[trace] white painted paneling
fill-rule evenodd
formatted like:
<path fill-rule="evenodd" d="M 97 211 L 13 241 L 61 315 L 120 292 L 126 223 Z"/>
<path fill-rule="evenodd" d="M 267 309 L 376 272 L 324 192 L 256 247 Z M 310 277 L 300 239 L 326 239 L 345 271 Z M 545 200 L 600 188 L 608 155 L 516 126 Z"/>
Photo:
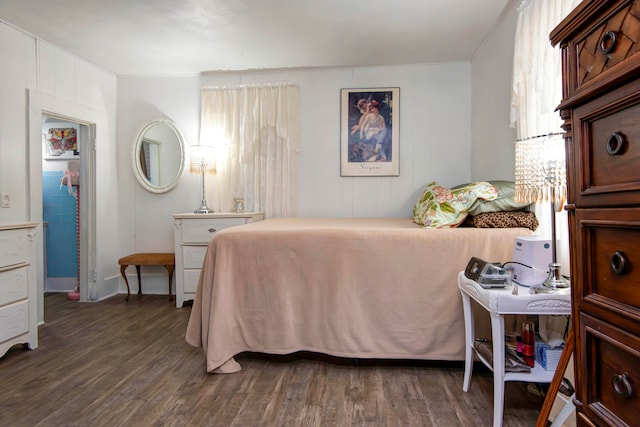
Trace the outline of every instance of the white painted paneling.
<path fill-rule="evenodd" d="M 95 265 L 98 274 L 98 287 L 107 282 L 102 280 L 105 276 L 117 274 L 117 237 L 113 231 L 117 229 L 118 219 L 113 212 L 117 210 L 118 200 L 115 132 L 116 114 L 116 78 L 54 46 L 38 40 L 3 21 L 0 25 L 0 147 L 0 191 L 11 194 L 11 208 L 0 208 L 0 221 L 13 221 L 31 219 L 40 221 L 42 213 L 41 188 L 41 115 L 43 111 L 61 114 L 98 123 L 98 150 L 101 154 L 96 170 L 98 176 L 96 196 L 98 256 Z M 38 286 L 42 291 L 43 273 L 41 236 L 38 235 Z M 27 91 L 31 96 L 33 110 L 27 110 Z M 103 288 L 97 290 L 96 297 L 109 292 Z M 42 301 L 39 301 L 39 317 L 42 322 Z"/>
<path fill-rule="evenodd" d="M 514 153 L 516 133 L 509 125 L 509 118 L 513 62 L 514 40 L 517 19 L 516 2 L 511 2 L 499 24 L 474 57 L 473 62 L 472 85 L 473 89 L 472 102 L 473 117 L 472 121 L 473 143 L 471 170 L 473 180 L 482 180 L 499 179 L 514 180 Z"/>
<path fill-rule="evenodd" d="M 39 92 L 51 95 L 56 95 L 56 65 L 57 49 L 53 46 L 46 42 L 38 41 L 37 44 L 37 56 L 38 78 L 38 84 L 37 88 Z"/>
<path fill-rule="evenodd" d="M 174 245 L 173 214 L 191 212 L 200 206 L 200 184 L 199 175 L 186 174 L 179 185 L 168 193 L 156 194 L 148 192 L 138 184 L 131 168 L 131 152 L 137 133 L 148 121 L 163 117 L 173 120 L 184 135 L 187 148 L 198 143 L 200 115 L 200 76 L 182 76 L 180 77 L 124 77 L 118 79 L 118 103 L 117 156 L 119 168 L 118 179 L 119 192 L 117 196 L 120 202 L 118 213 L 120 223 L 117 232 L 121 256 L 134 252 L 172 252 Z"/>
<path fill-rule="evenodd" d="M 298 179 L 298 216 L 374 217 L 410 217 L 412 207 L 423 186 L 434 179 L 448 186 L 469 181 L 471 149 L 471 63 L 456 63 L 374 67 L 215 73 L 198 76 L 164 77 L 122 77 L 118 79 L 118 146 L 120 218 L 119 231 L 122 252 L 170 250 L 173 243 L 171 214 L 190 212 L 199 205 L 199 176 L 187 174 L 181 184 L 171 192 L 159 195 L 146 192 L 136 181 L 129 165 L 130 152 L 136 132 L 147 121 L 163 115 L 174 120 L 185 135 L 188 145 L 197 142 L 201 86 L 236 86 L 242 84 L 285 82 L 296 83 L 300 88 L 301 134 Z M 340 177 L 340 88 L 400 87 L 400 177 Z"/>
<path fill-rule="evenodd" d="M 0 191 L 10 195 L 10 207 L 0 209 L 0 221 L 17 221 L 24 220 L 28 198 L 28 183 L 24 176 L 27 168 L 27 156 L 25 131 L 26 127 L 26 100 L 25 89 L 35 85 L 35 70 L 29 67 L 33 65 L 35 46 L 34 40 L 18 30 L 1 22 L 0 25 Z"/>

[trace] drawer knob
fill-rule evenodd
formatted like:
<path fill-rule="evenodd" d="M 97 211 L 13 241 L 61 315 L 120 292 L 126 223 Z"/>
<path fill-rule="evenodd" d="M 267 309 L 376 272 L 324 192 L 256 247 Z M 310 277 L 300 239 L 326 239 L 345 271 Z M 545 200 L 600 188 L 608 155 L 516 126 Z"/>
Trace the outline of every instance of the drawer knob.
<path fill-rule="evenodd" d="M 599 51 L 603 54 L 607 55 L 615 49 L 617 42 L 617 33 L 612 31 L 607 31 L 602 37 L 599 46 Z"/>
<path fill-rule="evenodd" d="M 208 232 L 213 233 L 215 233 L 217 230 L 216 229 L 212 227 L 213 228 L 209 228 L 208 231 Z"/>
<path fill-rule="evenodd" d="M 625 139 L 623 135 L 619 132 L 615 132 L 609 136 L 606 143 L 606 149 L 608 154 L 613 155 L 619 155 L 623 154 L 625 147 Z"/>
<path fill-rule="evenodd" d="M 633 390 L 631 384 L 627 375 L 625 374 L 618 374 L 613 376 L 611 380 L 615 393 L 620 397 L 624 398 L 628 398 L 632 396 Z"/>
<path fill-rule="evenodd" d="M 624 252 L 620 251 L 616 251 L 615 253 L 611 255 L 610 260 L 610 265 L 613 272 L 620 275 L 626 273 L 628 265 L 628 260 Z"/>

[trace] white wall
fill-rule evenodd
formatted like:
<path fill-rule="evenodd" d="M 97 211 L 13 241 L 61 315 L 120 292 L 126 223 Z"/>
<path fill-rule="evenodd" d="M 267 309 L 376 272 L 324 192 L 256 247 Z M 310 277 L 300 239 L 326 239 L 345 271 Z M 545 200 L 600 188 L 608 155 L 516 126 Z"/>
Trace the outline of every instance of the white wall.
<path fill-rule="evenodd" d="M 461 62 L 443 64 L 250 72 L 238 73 L 211 73 L 198 76 L 144 78 L 120 77 L 118 83 L 118 121 L 119 162 L 127 162 L 137 129 L 153 118 L 165 116 L 175 121 L 185 135 L 188 145 L 198 143 L 200 88 L 204 86 L 229 86 L 265 82 L 291 82 L 300 86 L 301 140 L 298 174 L 298 216 L 374 217 L 379 216 L 408 217 L 419 191 L 429 181 L 436 180 L 445 185 L 454 185 L 469 180 L 471 155 L 471 63 Z M 400 87 L 400 177 L 340 177 L 340 88 Z M 176 189 L 164 195 L 149 194 L 137 184 L 132 172 L 122 169 L 120 188 L 128 188 L 125 205 L 135 218 L 131 224 L 135 229 L 134 248 L 139 251 L 151 248 L 171 248 L 165 237 L 173 232 L 171 214 L 192 211 L 199 204 L 199 176 L 188 175 Z M 133 228 L 123 234 L 133 236 Z"/>
<path fill-rule="evenodd" d="M 175 121 L 185 136 L 187 145 L 198 143 L 200 88 L 205 85 L 234 85 L 264 82 L 293 82 L 300 86 L 302 144 L 299 161 L 298 215 L 303 216 L 339 216 L 343 217 L 410 216 L 413 203 L 425 183 L 435 180 L 449 187 L 473 179 L 513 178 L 513 133 L 508 127 L 508 100 L 515 12 L 512 8 L 472 62 L 348 68 L 238 72 L 169 77 L 119 77 L 114 77 L 67 53 L 3 23 L 0 28 L 0 191 L 12 194 L 12 208 L 0 210 L 0 221 L 23 220 L 29 217 L 29 188 L 24 179 L 27 175 L 26 88 L 63 102 L 100 112 L 106 124 L 98 145 L 98 281 L 109 289 L 120 284 L 117 257 L 136 251 L 173 251 L 172 214 L 191 211 L 199 205 L 199 177 L 187 174 L 177 189 L 162 195 L 149 193 L 137 184 L 131 168 L 131 150 L 137 132 L 147 121 L 165 116 Z M 340 177 L 340 88 L 400 87 L 400 177 Z"/>
<path fill-rule="evenodd" d="M 504 11 L 500 21 L 491 34 L 475 54 L 472 61 L 472 151 L 471 174 L 473 180 L 486 180 L 497 179 L 514 180 L 515 129 L 510 128 L 509 119 L 514 43 L 517 15 L 515 1 L 512 1 Z"/>
<path fill-rule="evenodd" d="M 32 220 L 42 221 L 42 202 L 40 194 L 42 189 L 41 172 L 42 163 L 41 152 L 42 112 L 59 113 L 82 119 L 87 118 L 100 123 L 96 145 L 99 159 L 96 171 L 97 176 L 96 203 L 97 215 L 96 238 L 99 242 L 95 267 L 101 291 L 109 287 L 105 285 L 118 271 L 115 247 L 118 243 L 113 232 L 118 228 L 118 217 L 111 212 L 118 206 L 115 128 L 116 118 L 116 77 L 58 48 L 4 22 L 0 22 L 0 191 L 11 195 L 11 207 L 0 209 L 0 222 Z M 39 261 L 38 283 L 41 290 L 43 280 L 42 261 L 41 257 Z M 42 228 L 37 236 L 38 254 L 42 255 Z M 104 294 L 97 293 L 96 298 L 108 294 L 108 290 Z M 42 300 L 38 309 L 42 312 Z"/>

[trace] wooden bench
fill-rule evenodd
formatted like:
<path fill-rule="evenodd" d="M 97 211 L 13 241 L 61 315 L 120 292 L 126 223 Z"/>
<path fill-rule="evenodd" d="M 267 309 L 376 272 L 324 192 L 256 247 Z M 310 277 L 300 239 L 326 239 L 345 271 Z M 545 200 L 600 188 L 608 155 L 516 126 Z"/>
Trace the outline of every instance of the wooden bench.
<path fill-rule="evenodd" d="M 130 287 L 125 272 L 126 268 L 130 265 L 135 265 L 137 273 L 139 287 L 138 290 L 138 295 L 142 294 L 140 268 L 143 265 L 163 265 L 168 272 L 169 283 L 168 285 L 170 301 L 173 301 L 172 292 L 172 279 L 175 266 L 175 253 L 136 253 L 120 258 L 118 262 L 121 274 L 125 281 L 127 288 L 127 294 L 126 301 L 129 301 L 130 293 Z"/>

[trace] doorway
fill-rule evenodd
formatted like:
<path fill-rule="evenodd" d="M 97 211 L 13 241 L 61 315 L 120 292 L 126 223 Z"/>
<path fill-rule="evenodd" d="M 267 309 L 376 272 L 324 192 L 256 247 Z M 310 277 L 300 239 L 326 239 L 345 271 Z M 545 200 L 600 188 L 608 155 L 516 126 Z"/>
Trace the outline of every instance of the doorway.
<path fill-rule="evenodd" d="M 33 91 L 29 91 L 29 207 L 29 220 L 43 224 L 43 147 L 45 140 L 43 136 L 43 123 L 53 120 L 63 123 L 69 123 L 77 127 L 77 137 L 80 145 L 79 156 L 79 219 L 78 223 L 79 249 L 78 255 L 80 301 L 89 301 L 96 300 L 96 249 L 95 245 L 96 227 L 96 149 L 96 121 L 103 123 L 103 120 L 87 107 L 71 103 Z M 37 250 L 37 276 L 38 324 L 44 323 L 44 310 L 45 252 L 43 226 L 35 237 Z M 97 120 L 93 121 L 94 116 Z"/>
<path fill-rule="evenodd" d="M 56 221 L 56 230 L 53 223 L 49 223 L 43 233 L 43 280 L 44 291 L 75 292 L 80 301 L 94 301 L 95 267 L 95 173 L 95 124 L 49 111 L 41 111 L 41 119 L 43 139 L 42 158 L 42 223 L 52 218 Z M 67 146 L 52 146 L 48 140 L 52 129 L 59 131 L 76 132 L 76 145 L 69 141 Z M 45 181 L 58 178 L 58 190 L 59 202 L 66 196 L 66 208 L 64 203 L 49 203 L 44 199 L 51 196 L 45 186 Z M 48 207 L 53 204 L 57 204 L 60 210 L 51 212 Z M 54 275 L 49 273 L 52 266 L 59 271 Z M 51 149 L 58 150 L 58 156 L 51 155 Z M 72 276 L 67 272 L 76 272 Z M 61 180 L 66 175 L 67 179 Z"/>
<path fill-rule="evenodd" d="M 42 114 L 42 130 L 43 146 L 42 150 L 43 236 L 43 244 L 44 292 L 64 292 L 73 300 L 80 300 L 81 277 L 86 277 L 81 274 L 82 259 L 80 223 L 83 213 L 80 209 L 83 194 L 82 177 L 80 173 L 82 166 L 81 153 L 88 149 L 91 131 L 88 125 L 57 116 Z"/>

